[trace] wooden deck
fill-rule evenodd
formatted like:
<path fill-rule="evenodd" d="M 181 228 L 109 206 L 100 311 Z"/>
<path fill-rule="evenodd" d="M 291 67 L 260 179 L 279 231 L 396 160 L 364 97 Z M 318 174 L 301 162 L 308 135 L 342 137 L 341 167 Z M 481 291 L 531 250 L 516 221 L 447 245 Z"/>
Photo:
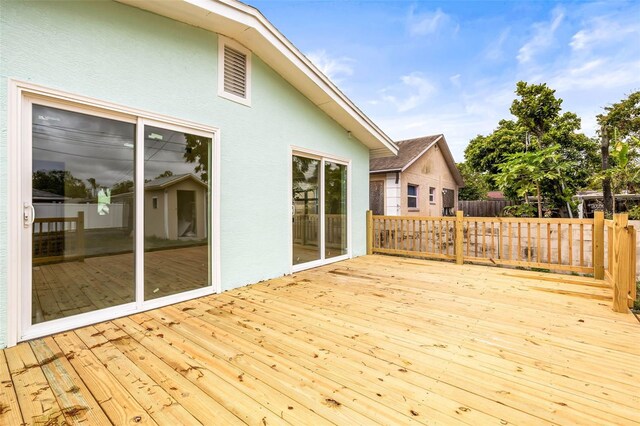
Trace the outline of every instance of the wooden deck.
<path fill-rule="evenodd" d="M 375 255 L 358 258 L 212 296 L 28 342 L 0 352 L 0 424 L 126 424 L 133 423 L 183 425 L 194 424 L 316 425 L 413 424 L 595 424 L 640 424 L 640 323 L 631 315 L 611 312 L 611 290 L 589 279 L 498 268 L 398 258 Z"/>

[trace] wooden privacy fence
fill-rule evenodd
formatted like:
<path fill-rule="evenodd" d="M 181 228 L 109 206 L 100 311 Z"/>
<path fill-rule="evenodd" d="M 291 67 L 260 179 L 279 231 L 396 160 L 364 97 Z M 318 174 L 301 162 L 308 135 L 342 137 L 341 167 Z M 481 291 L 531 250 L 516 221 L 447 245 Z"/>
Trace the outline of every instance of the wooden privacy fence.
<path fill-rule="evenodd" d="M 462 211 L 465 216 L 476 217 L 496 217 L 501 216 L 505 207 L 515 205 L 516 202 L 508 200 L 458 200 L 458 209 Z"/>
<path fill-rule="evenodd" d="M 64 260 L 83 260 L 85 256 L 84 221 L 84 212 L 78 212 L 78 217 L 36 218 L 32 226 L 32 261 L 34 265 L 47 263 L 58 262 Z"/>
<path fill-rule="evenodd" d="M 625 293 L 625 308 L 627 295 L 632 298 L 635 288 L 635 230 L 626 223 L 625 215 L 616 215 L 616 219 L 606 226 L 602 212 L 597 212 L 595 219 L 517 218 L 464 217 L 463 212 L 458 210 L 456 217 L 377 216 L 367 213 L 367 252 L 453 260 L 460 264 L 468 262 L 594 274 L 597 279 L 605 279 L 605 229 L 608 243 L 608 280 L 617 292 Z"/>

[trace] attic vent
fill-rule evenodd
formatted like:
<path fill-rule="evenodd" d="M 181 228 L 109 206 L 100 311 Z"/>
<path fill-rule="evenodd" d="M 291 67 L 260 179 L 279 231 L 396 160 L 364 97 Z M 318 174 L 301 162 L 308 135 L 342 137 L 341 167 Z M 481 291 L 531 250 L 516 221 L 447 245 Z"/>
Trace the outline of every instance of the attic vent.
<path fill-rule="evenodd" d="M 247 56 L 244 54 L 226 45 L 224 46 L 224 91 L 226 92 L 246 99 Z"/>
<path fill-rule="evenodd" d="M 219 36 L 219 57 L 220 71 L 218 77 L 218 95 L 224 98 L 249 106 L 251 101 L 251 52 L 235 41 Z"/>

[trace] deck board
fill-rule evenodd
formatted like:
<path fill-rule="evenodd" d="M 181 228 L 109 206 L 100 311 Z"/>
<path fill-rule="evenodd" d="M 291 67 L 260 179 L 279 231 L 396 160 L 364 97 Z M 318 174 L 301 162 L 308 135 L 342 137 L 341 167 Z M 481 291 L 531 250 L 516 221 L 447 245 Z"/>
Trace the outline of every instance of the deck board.
<path fill-rule="evenodd" d="M 640 323 L 631 315 L 611 311 L 611 289 L 597 280 L 581 277 L 375 255 L 357 258 L 261 283 L 25 343 L 0 353 L 0 424 L 66 422 L 72 424 L 316 424 L 555 424 L 632 425 L 640 422 Z M 80 280 L 79 271 L 69 270 L 57 277 L 53 287 L 66 285 L 63 280 Z M 97 292 L 97 298 L 112 304 L 110 294 Z M 117 286 L 118 270 L 105 271 Z M 73 295 L 58 295 L 62 308 Z M 98 273 L 101 265 L 88 263 Z"/>

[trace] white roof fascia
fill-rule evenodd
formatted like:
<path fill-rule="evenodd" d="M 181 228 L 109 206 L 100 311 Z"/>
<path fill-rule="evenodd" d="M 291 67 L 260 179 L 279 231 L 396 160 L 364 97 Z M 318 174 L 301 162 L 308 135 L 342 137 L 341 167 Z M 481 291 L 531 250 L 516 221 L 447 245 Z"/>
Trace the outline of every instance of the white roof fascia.
<path fill-rule="evenodd" d="M 384 148 L 395 155 L 398 149 L 394 142 L 350 100 L 307 58 L 289 41 L 256 9 L 234 0 L 179 0 L 167 1 L 145 0 L 116 0 L 116 1 L 223 35 L 236 40 L 254 53 L 317 106 L 371 150 Z"/>

